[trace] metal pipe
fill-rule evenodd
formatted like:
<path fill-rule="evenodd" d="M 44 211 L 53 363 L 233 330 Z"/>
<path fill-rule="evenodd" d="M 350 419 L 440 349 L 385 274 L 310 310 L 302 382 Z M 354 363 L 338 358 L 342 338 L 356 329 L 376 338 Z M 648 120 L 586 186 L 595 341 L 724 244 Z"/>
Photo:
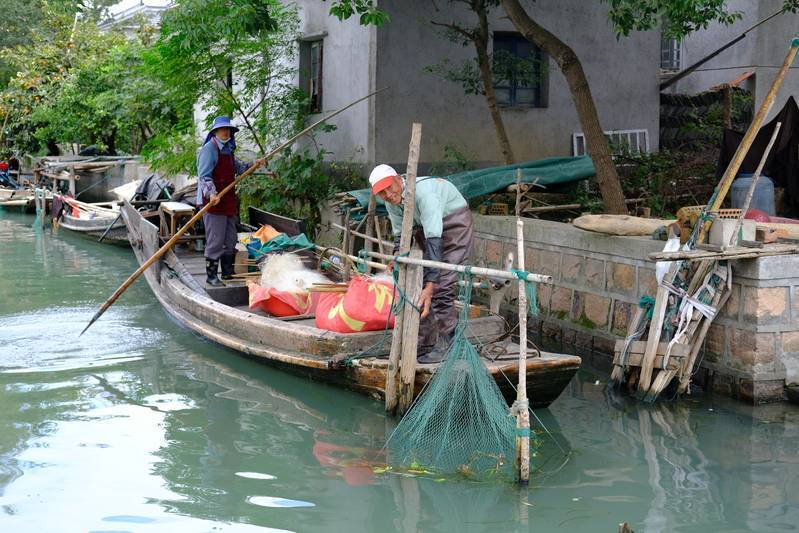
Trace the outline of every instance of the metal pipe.
<path fill-rule="evenodd" d="M 435 268 L 465 273 L 468 268 L 472 274 L 494 278 L 514 280 L 519 279 L 515 273 L 496 269 L 459 265 L 421 259 L 415 260 L 405 256 L 394 256 L 382 254 L 374 252 L 368 252 L 368 255 L 375 258 L 409 264 L 415 264 L 430 268 Z M 552 276 L 529 273 L 524 281 L 552 284 Z"/>

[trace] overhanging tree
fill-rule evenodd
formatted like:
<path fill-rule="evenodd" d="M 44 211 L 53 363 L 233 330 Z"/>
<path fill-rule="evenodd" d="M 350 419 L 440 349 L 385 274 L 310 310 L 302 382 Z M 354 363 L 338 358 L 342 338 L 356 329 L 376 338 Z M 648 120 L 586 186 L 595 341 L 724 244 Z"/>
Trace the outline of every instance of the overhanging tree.
<path fill-rule="evenodd" d="M 192 110 L 196 103 L 211 117 L 222 114 L 232 116 L 244 127 L 238 139 L 265 152 L 266 148 L 292 131 L 303 102 L 294 82 L 298 19 L 295 8 L 278 0 L 180 0 L 163 17 L 160 38 L 147 58 L 152 72 L 163 80 L 169 95 L 183 110 Z M 147 157 L 165 171 L 191 171 L 194 165 L 196 138 L 193 111 L 184 112 L 178 127 L 162 132 L 148 145 Z"/>
<path fill-rule="evenodd" d="M 501 153 L 505 164 L 514 163 L 514 156 L 494 90 L 494 63 L 499 59 L 496 54 L 492 57 L 489 53 L 490 31 L 488 18 L 490 9 L 499 5 L 498 0 L 450 0 L 449 4 L 464 4 L 476 17 L 476 22 L 472 27 L 454 18 L 444 22 L 444 13 L 437 9 L 437 20 L 432 20 L 432 25 L 446 29 L 445 36 L 451 41 L 466 46 L 473 46 L 477 57 L 465 61 L 458 66 L 453 68 L 448 60 L 427 68 L 428 71 L 441 73 L 445 79 L 460 83 L 467 94 L 478 94 L 484 96 L 493 123 Z M 521 66 L 518 61 L 510 62 L 504 57 L 503 70 L 509 71 Z"/>

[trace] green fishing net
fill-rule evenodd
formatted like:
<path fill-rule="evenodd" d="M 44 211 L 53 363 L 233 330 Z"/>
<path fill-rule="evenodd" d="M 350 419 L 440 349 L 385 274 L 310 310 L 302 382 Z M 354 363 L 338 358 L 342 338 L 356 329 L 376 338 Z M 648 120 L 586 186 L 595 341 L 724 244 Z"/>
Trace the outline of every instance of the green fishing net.
<path fill-rule="evenodd" d="M 468 305 L 471 298 L 471 276 L 466 276 L 460 297 L 464 307 L 447 356 L 411 409 L 400 422 L 387 443 L 389 466 L 407 468 L 443 474 L 459 474 L 476 479 L 486 479 L 501 474 L 511 475 L 514 471 L 516 422 L 494 379 L 489 373 L 475 348 L 467 339 Z"/>

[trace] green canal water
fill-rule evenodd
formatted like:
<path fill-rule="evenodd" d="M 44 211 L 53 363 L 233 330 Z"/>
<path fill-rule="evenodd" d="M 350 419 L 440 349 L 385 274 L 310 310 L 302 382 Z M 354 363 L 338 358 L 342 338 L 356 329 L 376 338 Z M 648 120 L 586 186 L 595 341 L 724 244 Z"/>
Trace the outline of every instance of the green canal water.
<path fill-rule="evenodd" d="M 31 230 L 32 216 L 0 211 L 0 532 L 78 532 L 325 531 L 338 532 L 431 531 L 454 532 L 519 531 L 616 532 L 620 521 L 628 521 L 637 532 L 793 531 L 799 529 L 799 407 L 785 405 L 754 408 L 713 396 L 643 407 L 631 401 L 608 399 L 603 392 L 606 376 L 583 370 L 550 408 L 536 413 L 553 437 L 544 436 L 534 478 L 527 491 L 510 484 L 434 480 L 372 473 L 392 424 L 384 418 L 380 404 L 361 395 L 305 380 L 242 358 L 183 329 L 165 314 L 142 280 L 81 338 L 77 335 L 101 303 L 136 266 L 131 251 L 69 235 Z"/>

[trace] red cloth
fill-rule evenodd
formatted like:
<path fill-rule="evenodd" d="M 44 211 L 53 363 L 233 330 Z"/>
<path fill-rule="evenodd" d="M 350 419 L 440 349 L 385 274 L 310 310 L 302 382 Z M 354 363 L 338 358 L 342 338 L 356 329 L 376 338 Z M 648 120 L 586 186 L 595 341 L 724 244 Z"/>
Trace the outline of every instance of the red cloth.
<path fill-rule="evenodd" d="M 4 171 L 8 170 L 8 166 L 7 162 L 3 161 L 0 161 L 0 171 L 6 172 Z"/>
<path fill-rule="evenodd" d="M 306 292 L 296 293 L 285 291 L 280 291 L 273 288 L 265 288 L 255 283 L 248 284 L 249 300 L 249 306 L 252 310 L 258 308 L 274 316 L 293 316 L 312 313 L 316 306 L 318 300 L 315 294 Z"/>
<path fill-rule="evenodd" d="M 213 180 L 217 193 L 221 193 L 222 190 L 235 180 L 236 172 L 235 167 L 235 163 L 233 154 L 222 154 L 218 145 L 214 143 L 218 151 L 218 160 L 213 172 Z M 228 216 L 236 216 L 238 213 L 238 199 L 234 188 L 219 199 L 219 203 L 215 206 L 211 207 L 208 212 L 212 214 Z"/>

